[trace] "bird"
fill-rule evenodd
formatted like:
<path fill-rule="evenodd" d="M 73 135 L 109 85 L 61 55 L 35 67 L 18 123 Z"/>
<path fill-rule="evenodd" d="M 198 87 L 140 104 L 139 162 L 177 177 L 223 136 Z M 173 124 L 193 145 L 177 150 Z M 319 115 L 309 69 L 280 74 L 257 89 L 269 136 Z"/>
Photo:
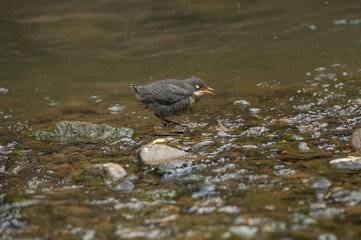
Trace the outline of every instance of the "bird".
<path fill-rule="evenodd" d="M 177 115 L 191 110 L 204 94 L 214 94 L 214 89 L 207 86 L 202 79 L 193 76 L 187 79 L 182 80 L 174 79 L 167 79 L 154 82 L 146 85 L 138 86 L 131 84 L 129 84 L 139 102 L 144 105 L 158 117 L 166 123 L 166 125 L 182 125 L 184 124 L 167 119 L 166 117 Z"/>

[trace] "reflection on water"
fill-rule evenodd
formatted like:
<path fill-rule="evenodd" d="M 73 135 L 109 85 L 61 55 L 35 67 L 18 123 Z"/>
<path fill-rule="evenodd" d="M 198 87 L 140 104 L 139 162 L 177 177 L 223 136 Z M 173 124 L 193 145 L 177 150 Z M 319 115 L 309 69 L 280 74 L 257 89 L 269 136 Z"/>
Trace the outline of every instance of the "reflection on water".
<path fill-rule="evenodd" d="M 361 6 L 358 1 L 218 1 L 64 1 L 58 2 L 38 0 L 34 1 L 1 1 L 0 6 L 0 162 L 0 233 L 7 238 L 81 238 L 85 239 L 140 238 L 225 239 L 242 237 L 271 239 L 358 239 L 360 212 L 360 180 L 357 172 L 341 172 L 330 167 L 327 160 L 355 153 L 348 142 L 352 131 L 360 126 L 360 49 Z M 167 78 L 183 79 L 195 75 L 217 90 L 216 95 L 202 99 L 194 112 L 176 118 L 189 124 L 192 129 L 183 137 L 167 140 L 172 146 L 201 155 L 201 160 L 177 170 L 167 169 L 163 172 L 142 166 L 136 159 L 136 148 L 119 150 L 119 143 L 37 141 L 31 136 L 35 130 L 48 130 L 60 120 L 74 120 L 134 128 L 136 147 L 153 140 L 154 126 L 162 129 L 159 122 L 151 113 L 139 106 L 129 87 L 129 83 L 140 84 Z M 109 162 L 120 163 L 129 174 L 124 182 L 106 185 L 101 178 L 89 176 L 86 172 L 88 165 Z M 122 190 L 132 185 L 130 193 Z"/>

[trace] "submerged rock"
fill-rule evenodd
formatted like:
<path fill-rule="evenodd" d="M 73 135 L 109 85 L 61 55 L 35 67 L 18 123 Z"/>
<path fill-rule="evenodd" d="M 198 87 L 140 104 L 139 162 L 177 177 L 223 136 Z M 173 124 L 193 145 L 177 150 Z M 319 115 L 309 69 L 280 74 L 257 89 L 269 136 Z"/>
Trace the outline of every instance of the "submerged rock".
<path fill-rule="evenodd" d="M 328 163 L 338 169 L 343 170 L 360 170 L 361 168 L 361 157 L 352 157 L 350 158 L 344 158 L 334 159 Z"/>
<path fill-rule="evenodd" d="M 141 148 L 140 151 L 140 158 L 143 163 L 149 165 L 159 165 L 163 163 L 181 160 L 185 160 L 193 157 L 188 152 L 171 147 L 166 145 L 149 143 Z"/>
<path fill-rule="evenodd" d="M 61 140 L 74 140 L 94 141 L 111 139 L 122 138 L 131 138 L 134 132 L 132 129 L 123 127 L 117 128 L 104 124 L 100 125 L 86 122 L 74 121 L 60 121 L 54 126 L 52 130 L 48 132 L 44 131 L 39 131 L 35 132 L 35 137 L 39 140 L 55 137 Z"/>
<path fill-rule="evenodd" d="M 88 171 L 93 174 L 96 175 L 98 175 L 106 179 L 108 184 L 109 183 L 110 183 L 118 180 L 126 176 L 127 173 L 126 172 L 119 164 L 113 163 L 107 163 L 103 164 L 96 164 L 89 167 L 88 166 Z"/>

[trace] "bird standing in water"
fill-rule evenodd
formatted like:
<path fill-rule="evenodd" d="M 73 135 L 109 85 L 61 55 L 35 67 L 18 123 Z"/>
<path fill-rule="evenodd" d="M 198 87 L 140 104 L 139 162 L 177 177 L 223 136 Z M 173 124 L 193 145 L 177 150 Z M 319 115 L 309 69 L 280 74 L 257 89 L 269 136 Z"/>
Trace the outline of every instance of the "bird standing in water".
<path fill-rule="evenodd" d="M 134 92 L 139 102 L 155 113 L 155 115 L 164 121 L 168 124 L 181 124 L 170 120 L 166 118 L 166 117 L 180 114 L 187 111 L 191 110 L 199 99 L 205 94 L 213 94 L 214 89 L 208 87 L 200 78 L 192 77 L 184 80 L 168 79 L 159 81 L 142 86 L 138 86 L 131 84 L 130 86 Z"/>

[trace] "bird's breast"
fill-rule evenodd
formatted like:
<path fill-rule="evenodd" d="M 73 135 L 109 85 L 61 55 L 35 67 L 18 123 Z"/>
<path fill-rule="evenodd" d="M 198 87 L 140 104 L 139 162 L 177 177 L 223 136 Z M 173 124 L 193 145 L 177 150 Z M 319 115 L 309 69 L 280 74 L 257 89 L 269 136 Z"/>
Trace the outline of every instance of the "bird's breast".
<path fill-rule="evenodd" d="M 190 105 L 192 106 L 195 105 L 195 104 L 197 101 L 196 97 L 194 95 L 189 97 L 190 101 Z"/>

